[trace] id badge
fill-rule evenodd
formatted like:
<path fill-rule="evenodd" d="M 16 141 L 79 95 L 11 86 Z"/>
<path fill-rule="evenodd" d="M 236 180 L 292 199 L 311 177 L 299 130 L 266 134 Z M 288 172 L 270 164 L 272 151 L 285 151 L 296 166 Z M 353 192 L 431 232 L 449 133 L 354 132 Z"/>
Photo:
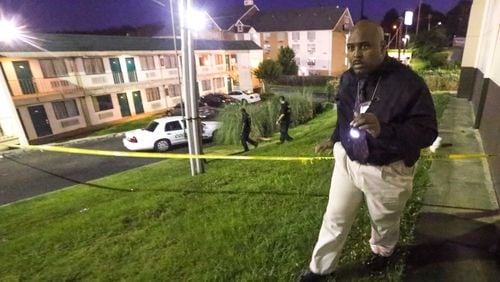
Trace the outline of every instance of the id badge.
<path fill-rule="evenodd" d="M 371 103 L 371 101 L 366 101 L 368 102 L 364 102 L 360 104 L 360 113 L 365 113 L 368 109 Z"/>

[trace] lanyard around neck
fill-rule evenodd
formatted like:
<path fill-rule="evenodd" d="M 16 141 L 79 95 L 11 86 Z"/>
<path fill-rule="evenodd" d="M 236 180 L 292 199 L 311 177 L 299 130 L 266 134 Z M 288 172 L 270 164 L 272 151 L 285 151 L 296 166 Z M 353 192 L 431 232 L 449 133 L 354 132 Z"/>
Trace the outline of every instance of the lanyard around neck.
<path fill-rule="evenodd" d="M 359 113 L 360 111 L 361 104 L 362 88 L 365 87 L 367 82 L 366 81 L 364 86 L 359 85 L 361 84 L 358 80 L 357 87 L 357 95 L 356 100 L 355 107 L 354 111 Z M 371 104 L 376 94 L 381 80 L 381 76 L 379 76 L 374 90 L 368 102 L 369 103 Z M 367 101 L 363 102 L 366 103 L 366 102 Z"/>

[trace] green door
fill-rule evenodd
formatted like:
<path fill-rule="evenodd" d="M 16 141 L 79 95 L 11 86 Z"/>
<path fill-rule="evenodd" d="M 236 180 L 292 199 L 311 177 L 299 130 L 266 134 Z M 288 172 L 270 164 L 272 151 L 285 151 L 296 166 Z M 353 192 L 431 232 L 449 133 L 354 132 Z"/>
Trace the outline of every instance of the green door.
<path fill-rule="evenodd" d="M 129 80 L 129 82 L 137 82 L 137 74 L 135 65 L 134 58 L 126 58 L 127 69 Z"/>
<path fill-rule="evenodd" d="M 28 61 L 16 61 L 18 62 L 13 62 L 13 65 L 23 94 L 32 94 L 37 92 L 36 87 L 36 86 L 33 81 L 33 77 Z"/>
<path fill-rule="evenodd" d="M 38 137 L 44 137 L 42 136 L 52 135 L 52 131 L 51 128 L 45 109 L 43 105 L 39 105 L 35 106 L 32 106 L 28 107 L 29 114 Z"/>
<path fill-rule="evenodd" d="M 130 108 L 128 102 L 127 96 L 126 93 L 118 93 L 117 96 L 119 101 L 120 109 L 122 117 L 131 116 Z"/>
<path fill-rule="evenodd" d="M 118 58 L 109 58 L 114 81 L 115 84 L 120 84 L 124 82 L 123 75 L 121 69 L 120 63 Z"/>
<path fill-rule="evenodd" d="M 135 91 L 132 93 L 133 97 L 136 114 L 139 114 L 144 113 L 144 110 L 142 102 L 141 92 L 139 91 Z"/>

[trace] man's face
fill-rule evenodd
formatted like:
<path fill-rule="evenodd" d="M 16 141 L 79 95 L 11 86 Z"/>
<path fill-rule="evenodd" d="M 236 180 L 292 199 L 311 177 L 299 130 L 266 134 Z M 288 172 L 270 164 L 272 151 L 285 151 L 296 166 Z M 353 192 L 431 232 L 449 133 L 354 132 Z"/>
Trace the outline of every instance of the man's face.
<path fill-rule="evenodd" d="M 357 74 L 368 74 L 378 67 L 383 62 L 385 55 L 385 49 L 382 39 L 377 33 L 372 30 L 361 27 L 354 29 L 348 40 L 347 47 L 347 56 L 353 70 Z"/>

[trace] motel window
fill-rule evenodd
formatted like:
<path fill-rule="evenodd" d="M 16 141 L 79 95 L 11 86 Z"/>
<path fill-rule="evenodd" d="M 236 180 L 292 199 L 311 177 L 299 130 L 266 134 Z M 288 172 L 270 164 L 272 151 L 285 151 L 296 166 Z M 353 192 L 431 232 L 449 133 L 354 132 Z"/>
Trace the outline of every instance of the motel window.
<path fill-rule="evenodd" d="M 42 71 L 44 78 L 51 78 L 68 76 L 68 72 L 65 63 L 64 59 L 42 59 L 40 60 L 39 60 Z"/>
<path fill-rule="evenodd" d="M 215 55 L 215 61 L 216 65 L 220 65 L 224 64 L 223 56 L 219 54 L 217 55 Z"/>
<path fill-rule="evenodd" d="M 205 55 L 207 54 L 203 55 L 199 55 L 198 61 L 199 59 L 199 65 L 201 66 L 205 66 L 209 65 L 209 55 Z"/>
<path fill-rule="evenodd" d="M 177 60 L 175 55 L 165 55 L 160 57 L 160 62 L 161 66 L 163 66 L 168 69 L 173 68 L 177 68 Z"/>
<path fill-rule="evenodd" d="M 292 48 L 295 54 L 298 54 L 300 50 L 300 44 L 292 44 Z"/>
<path fill-rule="evenodd" d="M 113 109 L 113 105 L 111 97 L 112 96 L 108 94 L 108 95 L 93 96 L 92 99 L 93 105 L 95 112 L 103 111 L 111 109 Z"/>
<path fill-rule="evenodd" d="M 167 96 L 172 97 L 177 97 L 181 95 L 181 91 L 180 86 L 179 84 L 175 84 L 173 85 L 169 85 L 167 91 Z"/>
<path fill-rule="evenodd" d="M 157 87 L 153 88 L 146 88 L 146 94 L 148 103 L 149 102 L 153 101 L 160 100 L 160 97 L 159 88 Z"/>
<path fill-rule="evenodd" d="M 294 32 L 292 32 L 292 39 L 293 41 L 297 41 L 300 40 L 300 32 L 296 31 Z"/>
<path fill-rule="evenodd" d="M 53 102 L 52 105 L 55 115 L 58 120 L 67 118 L 75 116 L 79 116 L 79 113 L 77 105 L 75 101 L 76 100 L 67 100 L 69 101 L 65 101 Z"/>
<path fill-rule="evenodd" d="M 85 58 L 83 59 L 84 69 L 86 74 L 102 74 L 105 72 L 103 62 L 101 58 Z"/>
<path fill-rule="evenodd" d="M 224 79 L 221 77 L 217 78 L 214 78 L 214 84 L 216 89 L 223 88 L 224 86 Z"/>
<path fill-rule="evenodd" d="M 208 80 L 203 80 L 201 81 L 202 87 L 201 86 L 202 90 L 202 91 L 206 91 L 211 90 L 211 82 L 208 78 Z"/>
<path fill-rule="evenodd" d="M 154 58 L 153 56 L 141 56 L 139 57 L 142 70 L 151 70 L 155 69 Z"/>

